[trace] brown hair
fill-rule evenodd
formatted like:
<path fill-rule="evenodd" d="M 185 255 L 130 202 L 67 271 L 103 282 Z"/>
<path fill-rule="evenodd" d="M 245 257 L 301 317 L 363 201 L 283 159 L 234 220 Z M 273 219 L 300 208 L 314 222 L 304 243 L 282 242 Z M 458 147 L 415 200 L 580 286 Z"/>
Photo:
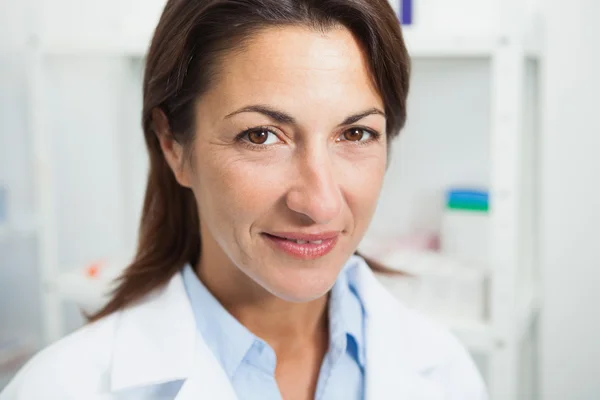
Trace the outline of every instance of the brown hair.
<path fill-rule="evenodd" d="M 343 26 L 352 32 L 365 51 L 374 82 L 384 100 L 387 123 L 387 135 L 389 139 L 398 135 L 406 120 L 406 99 L 409 87 L 410 60 L 403 41 L 399 22 L 387 0 L 168 0 L 154 34 L 147 57 L 144 76 L 142 125 L 149 154 L 150 167 L 140 227 L 137 254 L 120 278 L 109 302 L 89 320 L 96 320 L 136 302 L 152 291 L 163 286 L 187 263 L 196 264 L 200 256 L 201 246 L 199 230 L 199 217 L 194 196 L 190 190 L 179 185 L 165 160 L 153 125 L 152 114 L 157 107 L 166 115 L 174 140 L 184 145 L 192 142 L 195 122 L 194 103 L 207 89 L 217 76 L 221 58 L 229 52 L 238 49 L 262 29 L 292 25 L 302 25 L 323 31 L 338 26 Z M 382 269 L 377 264 L 370 262 L 372 269 Z"/>

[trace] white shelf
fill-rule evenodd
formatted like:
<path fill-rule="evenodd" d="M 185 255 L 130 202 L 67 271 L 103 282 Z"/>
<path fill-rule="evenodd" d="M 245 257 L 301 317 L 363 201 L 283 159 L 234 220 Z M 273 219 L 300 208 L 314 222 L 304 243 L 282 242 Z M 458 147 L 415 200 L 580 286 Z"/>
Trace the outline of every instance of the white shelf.
<path fill-rule="evenodd" d="M 493 56 L 497 44 L 502 42 L 502 37 L 487 32 L 479 34 L 474 32 L 464 33 L 446 33 L 426 34 L 406 28 L 403 32 L 403 36 L 410 55 L 414 58 L 482 58 Z M 121 56 L 137 58 L 144 57 L 149 47 L 152 34 L 135 36 L 120 36 L 100 38 L 79 39 L 60 41 L 42 41 L 32 40 L 33 43 L 39 43 L 38 47 L 44 56 L 69 56 L 86 57 L 99 55 L 106 56 Z M 524 50 L 529 58 L 539 58 L 541 53 L 539 43 L 532 41 L 527 41 Z"/>
<path fill-rule="evenodd" d="M 489 32 L 475 33 L 449 33 L 423 34 L 417 31 L 412 31 L 406 28 L 403 33 L 407 48 L 412 58 L 489 58 L 494 55 L 499 45 L 506 44 L 506 39 L 501 36 Z M 531 59 L 540 59 L 542 56 L 542 46 L 539 40 L 525 38 L 522 43 L 522 49 L 525 56 Z"/>
<path fill-rule="evenodd" d="M 493 55 L 497 39 L 493 34 L 487 33 L 480 34 L 472 33 L 451 33 L 425 34 L 409 29 L 404 29 L 403 34 L 408 51 L 411 57 L 416 58 L 442 58 L 446 57 L 457 58 L 471 58 L 490 57 Z"/>
<path fill-rule="evenodd" d="M 533 38 L 525 41 L 524 46 L 524 50 L 526 57 L 532 60 L 540 60 L 543 56 L 543 46 L 540 40 L 537 40 Z"/>
<path fill-rule="evenodd" d="M 395 253 L 380 257 L 379 261 L 390 268 L 409 273 L 413 277 L 382 275 L 377 277 L 395 298 L 412 308 L 430 316 L 451 330 L 471 351 L 484 354 L 488 354 L 502 348 L 510 338 L 515 338 L 519 342 L 528 337 L 541 305 L 540 290 L 535 286 L 526 287 L 515 303 L 516 307 L 515 320 L 511 327 L 511 332 L 501 332 L 500 325 L 496 326 L 486 310 L 485 304 L 492 296 L 486 289 L 481 298 L 474 297 L 472 301 L 476 303 L 476 308 L 481 309 L 482 318 L 459 317 L 462 313 L 460 309 L 451 309 L 446 312 L 441 310 L 437 311 L 440 304 L 448 302 L 454 304 L 454 298 L 423 298 L 423 290 L 427 293 L 432 294 L 430 286 L 423 288 L 415 282 L 428 280 L 427 271 L 423 270 L 424 266 L 435 266 L 434 270 L 447 271 L 451 264 L 451 259 L 437 253 L 396 251 Z M 462 269 L 471 270 L 473 268 L 461 267 L 453 271 L 459 275 Z M 445 284 L 449 287 L 457 282 L 448 280 Z M 437 277 L 447 279 L 447 275 L 443 274 Z M 488 318 L 483 318 L 483 313 L 488 314 Z M 454 288 L 449 293 L 453 293 L 458 289 Z M 380 250 L 380 254 L 385 254 L 385 250 Z M 487 286 L 483 280 L 480 284 Z M 369 253 L 374 259 L 373 252 Z M 436 279 L 437 284 L 441 283 Z"/>
<path fill-rule="evenodd" d="M 114 267 L 101 268 L 98 276 L 92 277 L 87 274 L 85 269 L 73 269 L 68 272 L 63 273 L 48 282 L 48 290 L 53 291 L 62 301 L 72 302 L 81 307 L 87 310 L 98 309 L 108 301 L 113 284 L 114 279 L 117 278 L 121 270 Z"/>
<path fill-rule="evenodd" d="M 492 352 L 502 347 L 506 344 L 503 335 L 495 331 L 491 323 L 483 321 L 468 321 L 438 317 L 437 319 L 452 330 L 455 335 L 462 341 L 469 350 L 480 353 L 487 353 Z M 518 343 L 529 336 L 535 320 L 538 316 L 541 304 L 541 297 L 538 288 L 532 288 L 521 301 L 517 303 L 519 310 L 516 323 L 516 336 Z"/>
<path fill-rule="evenodd" d="M 517 334 L 517 339 L 519 342 L 525 339 L 530 333 L 535 321 L 538 317 L 542 306 L 542 297 L 540 288 L 536 285 L 526 292 L 521 301 L 517 303 L 519 307 L 517 314 L 516 330 Z"/>
<path fill-rule="evenodd" d="M 38 47 L 43 56 L 67 56 L 76 57 L 105 56 L 117 56 L 139 58 L 144 57 L 149 47 L 151 39 L 150 35 L 147 36 L 131 37 L 98 38 L 85 40 L 53 41 L 54 42 L 45 41 L 39 43 Z"/>
<path fill-rule="evenodd" d="M 411 58 L 488 58 L 493 56 L 496 47 L 501 38 L 488 33 L 479 35 L 473 34 L 446 34 L 426 35 L 416 32 L 404 30 L 404 39 Z M 138 37 L 121 37 L 72 41 L 62 41 L 40 43 L 39 48 L 43 56 L 66 56 L 77 57 L 106 56 L 117 56 L 137 58 L 145 57 L 150 44 L 151 36 L 142 36 Z M 525 54 L 530 58 L 538 59 L 542 53 L 538 44 L 530 42 L 524 49 Z"/>
<path fill-rule="evenodd" d="M 403 32 L 405 42 L 411 56 L 417 58 L 471 57 L 489 57 L 493 55 L 497 39 L 494 35 L 488 33 L 480 34 L 472 33 L 432 34 L 424 34 L 406 28 Z M 143 57 L 147 52 L 151 38 L 151 34 L 134 37 L 129 36 L 81 39 L 62 41 L 40 41 L 39 46 L 43 55 L 52 56 L 80 56 L 107 55 L 137 57 Z"/>

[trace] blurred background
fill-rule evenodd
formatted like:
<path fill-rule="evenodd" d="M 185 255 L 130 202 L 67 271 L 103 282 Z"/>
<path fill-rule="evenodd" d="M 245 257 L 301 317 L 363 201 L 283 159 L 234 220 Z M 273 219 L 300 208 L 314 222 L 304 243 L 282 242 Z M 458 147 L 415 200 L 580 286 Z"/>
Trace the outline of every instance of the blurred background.
<path fill-rule="evenodd" d="M 393 268 L 412 273 L 410 277 L 380 276 L 381 281 L 399 298 L 448 325 L 472 352 L 489 386 L 493 399 L 600 399 L 600 341 L 600 256 L 597 245 L 600 222 L 600 101 L 600 3 L 596 0 L 390 0 L 402 24 L 413 65 L 407 127 L 394 147 L 379 208 L 360 250 Z M 0 0 L 0 389 L 30 355 L 85 323 L 80 311 L 95 309 L 105 301 L 110 282 L 133 255 L 145 181 L 147 162 L 140 122 L 142 77 L 145 51 L 166 0 Z"/>

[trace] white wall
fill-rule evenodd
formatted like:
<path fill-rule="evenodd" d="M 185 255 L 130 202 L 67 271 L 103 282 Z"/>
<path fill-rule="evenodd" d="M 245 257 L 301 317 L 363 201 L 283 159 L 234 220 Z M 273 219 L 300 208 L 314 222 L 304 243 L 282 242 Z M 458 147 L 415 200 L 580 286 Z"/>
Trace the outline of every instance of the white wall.
<path fill-rule="evenodd" d="M 57 236 L 59 263 L 62 269 L 78 267 L 99 259 L 119 259 L 133 252 L 145 184 L 146 156 L 140 124 L 141 96 L 141 60 L 130 60 L 109 55 L 98 56 L 86 55 L 45 55 L 43 92 L 45 108 L 40 111 L 44 119 L 43 126 L 51 144 L 50 157 L 55 173 L 53 183 L 58 223 Z M 8 223 L 18 228 L 35 219 L 35 198 L 32 117 L 28 76 L 28 54 L 35 17 L 29 0 L 0 0 L 0 186 L 7 188 L 7 205 Z M 41 336 L 40 275 L 35 232 L 27 235 L 13 235 L 0 241 L 0 337 L 31 335 L 34 342 L 38 342 Z M 78 9 L 66 7 L 80 0 L 54 1 L 56 6 L 46 19 L 63 13 L 73 13 Z M 112 7 L 106 5 L 104 15 L 123 15 L 109 11 L 118 8 L 113 0 Z M 131 6 L 135 0 L 117 4 Z M 85 15 L 92 19 L 94 8 Z M 98 2 L 87 0 L 88 7 Z M 40 2 L 49 8 L 51 2 Z"/>
<path fill-rule="evenodd" d="M 543 169 L 542 188 L 542 261 L 544 277 L 545 305 L 542 321 L 542 388 L 545 400 L 591 400 L 600 398 L 600 290 L 600 233 L 600 23 L 600 0 L 546 0 L 547 60 L 544 82 L 545 90 L 544 121 L 545 127 L 542 152 Z"/>
<path fill-rule="evenodd" d="M 31 137 L 28 131 L 29 113 L 27 109 L 27 87 L 25 63 L 26 59 L 24 49 L 28 38 L 27 1 L 0 0 L 0 185 L 7 189 L 7 220 L 15 225 L 24 224 L 34 211 L 33 175 L 31 145 Z M 0 239 L 0 341 L 6 337 L 16 334 L 34 342 L 39 340 L 40 318 L 39 282 L 37 278 L 35 237 L 26 235 Z M 0 386 L 3 377 L 0 371 Z"/>

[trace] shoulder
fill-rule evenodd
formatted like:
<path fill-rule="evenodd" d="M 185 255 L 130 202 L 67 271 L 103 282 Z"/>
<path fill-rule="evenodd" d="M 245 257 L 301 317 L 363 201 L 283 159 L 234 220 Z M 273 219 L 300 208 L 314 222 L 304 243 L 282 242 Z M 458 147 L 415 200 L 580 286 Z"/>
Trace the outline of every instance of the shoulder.
<path fill-rule="evenodd" d="M 42 398 L 51 399 L 89 398 L 106 390 L 108 383 L 111 352 L 116 324 L 119 314 L 117 313 L 83 327 L 46 348 L 37 354 L 23 367 L 0 395 L 0 400 L 25 400 Z"/>
<path fill-rule="evenodd" d="M 402 337 L 406 342 L 405 348 L 410 349 L 415 369 L 419 370 L 422 376 L 434 384 L 445 394 L 445 398 L 455 400 L 483 400 L 488 398 L 487 390 L 481 375 L 470 354 L 466 348 L 447 327 L 422 313 L 397 302 L 395 317 L 402 327 L 404 332 Z"/>

